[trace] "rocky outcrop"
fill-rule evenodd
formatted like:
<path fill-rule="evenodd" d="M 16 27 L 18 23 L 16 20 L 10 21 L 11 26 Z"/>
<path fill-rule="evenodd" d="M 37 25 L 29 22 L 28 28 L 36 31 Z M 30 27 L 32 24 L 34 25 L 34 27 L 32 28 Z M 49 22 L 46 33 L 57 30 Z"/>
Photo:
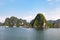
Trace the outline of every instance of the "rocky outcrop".
<path fill-rule="evenodd" d="M 11 27 L 16 26 L 16 27 L 23 26 L 27 26 L 27 21 L 25 20 L 19 19 L 15 17 L 11 16 L 13 17 L 7 18 L 6 17 L 4 24 L 2 25 Z"/>
<path fill-rule="evenodd" d="M 53 28 L 60 28 L 60 19 L 59 19 L 55 21 Z"/>
<path fill-rule="evenodd" d="M 60 19 L 56 20 L 49 20 L 48 23 L 51 23 L 49 24 L 50 28 L 60 28 Z"/>
<path fill-rule="evenodd" d="M 41 29 L 45 29 L 48 28 L 47 25 L 48 27 L 47 22 L 43 14 L 39 13 L 38 13 L 36 17 L 34 17 L 36 18 L 32 20 L 30 24 L 32 25 L 30 26 L 39 30 Z"/>

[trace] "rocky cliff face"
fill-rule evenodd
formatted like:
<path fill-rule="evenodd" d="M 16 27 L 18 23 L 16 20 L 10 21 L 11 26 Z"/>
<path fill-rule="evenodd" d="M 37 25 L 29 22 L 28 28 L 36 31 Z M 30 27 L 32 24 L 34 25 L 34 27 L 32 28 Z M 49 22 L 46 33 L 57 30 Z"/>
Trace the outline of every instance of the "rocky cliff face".
<path fill-rule="evenodd" d="M 47 27 L 47 22 L 43 14 L 39 13 L 38 13 L 34 20 L 32 20 L 30 24 L 31 24 L 32 27 L 38 29 L 38 30 L 41 29 L 46 29 Z"/>
<path fill-rule="evenodd" d="M 60 19 L 56 20 L 53 27 L 56 28 L 60 28 Z"/>
<path fill-rule="evenodd" d="M 50 24 L 51 28 L 60 28 L 60 19 L 56 20 L 50 20 L 48 21 L 51 25 Z"/>
<path fill-rule="evenodd" d="M 21 26 L 29 28 L 34 28 L 39 30 L 40 29 L 45 29 L 49 27 L 50 28 L 60 28 L 60 19 L 56 20 L 49 20 L 48 23 L 43 14 L 39 13 L 38 13 L 36 17 L 29 23 L 25 20 L 21 19 L 17 19 L 19 18 L 13 16 L 9 18 L 6 18 L 4 23 L 0 23 L 0 26 L 7 26 L 11 27 L 16 26 L 17 27 Z"/>
<path fill-rule="evenodd" d="M 27 21 L 25 20 L 19 19 L 15 17 L 9 17 L 11 18 L 6 18 L 4 24 L 4 26 L 10 26 L 8 27 L 18 26 L 16 27 L 23 26 L 27 26 Z"/>

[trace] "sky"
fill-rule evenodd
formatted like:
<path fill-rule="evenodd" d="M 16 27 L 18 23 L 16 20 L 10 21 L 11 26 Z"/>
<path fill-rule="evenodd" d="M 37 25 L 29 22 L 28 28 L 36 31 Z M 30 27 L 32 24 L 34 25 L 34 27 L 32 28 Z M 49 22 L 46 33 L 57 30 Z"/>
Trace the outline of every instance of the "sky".
<path fill-rule="evenodd" d="M 43 15 L 45 16 L 47 20 L 55 20 L 60 19 L 60 0 L 0 0 L 0 22 L 4 22 L 7 17 L 15 16 L 15 17 L 24 19 L 28 21 L 28 22 L 35 18 L 35 16 L 39 13 L 45 14 Z"/>

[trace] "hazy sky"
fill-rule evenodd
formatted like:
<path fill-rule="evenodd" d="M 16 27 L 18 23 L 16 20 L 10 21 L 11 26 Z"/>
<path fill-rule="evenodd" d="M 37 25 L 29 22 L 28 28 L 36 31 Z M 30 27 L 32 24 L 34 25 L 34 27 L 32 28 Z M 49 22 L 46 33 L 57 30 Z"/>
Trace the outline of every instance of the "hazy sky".
<path fill-rule="evenodd" d="M 38 13 L 43 13 L 45 16 L 47 20 L 53 20 L 60 19 L 60 0 L 0 0 L 0 22 L 4 22 L 4 20 L 7 16 L 8 17 L 14 16 L 19 18 L 26 19 L 28 21 L 32 20 L 36 15 Z"/>

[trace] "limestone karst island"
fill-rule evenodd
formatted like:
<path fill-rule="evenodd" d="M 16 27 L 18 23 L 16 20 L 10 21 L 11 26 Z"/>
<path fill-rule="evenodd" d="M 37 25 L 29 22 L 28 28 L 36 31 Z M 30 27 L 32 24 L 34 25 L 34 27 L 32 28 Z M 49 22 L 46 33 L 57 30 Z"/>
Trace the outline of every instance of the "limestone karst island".
<path fill-rule="evenodd" d="M 18 19 L 18 18 L 13 16 L 9 18 L 6 18 L 4 23 L 0 23 L 0 26 L 9 27 L 19 27 L 30 28 L 34 28 L 39 30 L 44 29 L 51 28 L 59 28 L 59 24 L 59 20 L 55 21 L 50 20 L 46 20 L 45 16 L 41 13 L 38 13 L 35 18 L 30 21 L 32 22 L 26 22 L 28 21 L 21 19 L 23 18 Z M 58 26 L 58 27 L 57 27 L 57 26 Z"/>

